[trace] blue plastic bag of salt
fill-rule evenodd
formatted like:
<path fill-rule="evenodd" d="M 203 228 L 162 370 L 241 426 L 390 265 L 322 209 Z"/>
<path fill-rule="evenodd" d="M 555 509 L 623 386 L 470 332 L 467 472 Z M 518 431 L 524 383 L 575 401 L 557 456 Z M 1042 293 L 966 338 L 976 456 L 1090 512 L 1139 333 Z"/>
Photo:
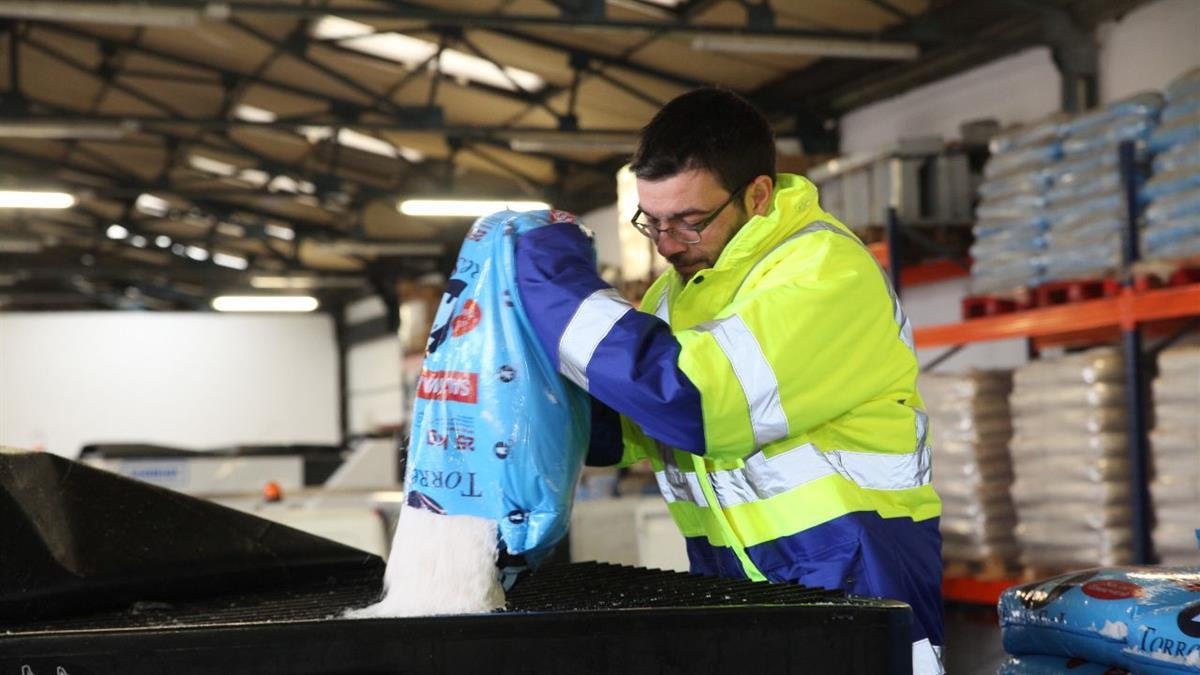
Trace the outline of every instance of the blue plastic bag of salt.
<path fill-rule="evenodd" d="M 1035 654 L 1077 657 L 1093 663 L 1122 667 L 1136 673 L 1167 674 L 1200 673 L 1200 567 L 1121 567 L 1088 570 L 1008 589 L 1000 596 L 999 611 L 1005 649 L 1013 655 Z"/>
<path fill-rule="evenodd" d="M 514 241 L 527 231 L 552 223 L 575 222 L 573 215 L 560 211 L 504 212 L 478 219 L 469 230 L 435 316 L 417 388 L 405 480 L 408 506 L 443 514 L 475 516 L 497 521 L 502 551 L 536 565 L 564 535 L 569 521 L 572 496 L 586 450 L 591 418 L 587 394 L 559 375 L 539 344 L 526 314 L 537 309 L 523 307 L 515 283 Z"/>

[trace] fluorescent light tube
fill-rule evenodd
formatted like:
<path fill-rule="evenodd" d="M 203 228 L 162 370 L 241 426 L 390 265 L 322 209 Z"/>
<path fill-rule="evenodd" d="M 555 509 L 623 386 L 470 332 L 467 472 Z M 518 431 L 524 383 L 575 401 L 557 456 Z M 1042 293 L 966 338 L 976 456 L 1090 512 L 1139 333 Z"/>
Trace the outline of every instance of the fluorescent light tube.
<path fill-rule="evenodd" d="M 397 148 L 388 141 L 349 129 L 340 129 L 337 138 L 340 145 L 360 150 L 372 154 L 395 158 L 397 154 Z"/>
<path fill-rule="evenodd" d="M 424 243 L 373 241 L 339 240 L 330 242 L 315 242 L 311 245 L 317 249 L 341 255 L 384 256 L 434 256 L 442 254 L 445 250 L 441 243 Z"/>
<path fill-rule="evenodd" d="M 109 140 L 119 139 L 132 132 L 137 131 L 138 125 L 134 122 L 113 124 L 57 122 L 32 121 L 0 121 L 0 137 L 9 138 L 42 139 L 76 139 Z"/>
<path fill-rule="evenodd" d="M 208 251 L 202 247 L 194 246 L 187 246 L 185 250 L 187 257 L 197 261 L 204 261 L 208 259 L 209 255 Z"/>
<path fill-rule="evenodd" d="M 239 256 L 218 252 L 212 254 L 212 262 L 218 265 L 233 269 L 244 270 L 248 268 L 248 261 L 244 258 Z"/>
<path fill-rule="evenodd" d="M 75 198 L 71 194 L 59 192 L 27 191 L 0 191 L 0 208 L 62 209 L 69 208 L 75 204 Z"/>
<path fill-rule="evenodd" d="M 915 60 L 919 55 L 919 48 L 916 44 L 823 38 L 783 38 L 699 35 L 692 38 L 691 47 L 696 50 L 758 54 L 787 55 L 892 60 Z"/>
<path fill-rule="evenodd" d="M 543 136 L 524 138 L 520 137 L 509 139 L 509 148 L 516 152 L 576 151 L 598 151 L 631 154 L 636 150 L 637 144 L 636 139 L 606 138 L 575 138 L 569 135 L 561 135 L 557 137 L 547 135 Z"/>
<path fill-rule="evenodd" d="M 254 288 L 278 290 L 289 289 L 295 290 L 321 288 L 357 288 L 363 285 L 363 280 L 359 278 L 347 277 L 285 276 L 257 275 L 251 278 L 251 284 Z"/>
<path fill-rule="evenodd" d="M 309 296 L 220 296 L 212 300 L 211 305 L 216 311 L 227 312 L 310 312 L 318 308 L 319 304 L 316 298 Z"/>
<path fill-rule="evenodd" d="M 266 187 L 269 192 L 286 192 L 294 194 L 315 194 L 316 189 L 314 184 L 305 180 L 298 180 L 284 174 L 280 174 L 272 178 Z"/>
<path fill-rule="evenodd" d="M 142 193 L 137 198 L 134 205 L 136 210 L 145 214 L 160 217 L 165 217 L 170 211 L 170 203 L 163 199 L 148 193 Z"/>
<path fill-rule="evenodd" d="M 262 188 L 270 179 L 270 173 L 258 169 L 244 169 L 238 173 L 238 179 L 246 182 L 255 187 Z"/>
<path fill-rule="evenodd" d="M 536 201 L 472 200 L 437 199 L 409 199 L 400 203 L 399 211 L 405 215 L 431 217 L 479 217 L 506 210 L 521 211 L 546 210 L 550 208 L 549 204 Z"/>
<path fill-rule="evenodd" d="M 207 3 L 197 8 L 145 6 L 141 3 L 127 2 L 77 2 L 53 0 L 21 0 L 0 2 L 0 17 L 25 19 L 139 26 L 187 27 L 195 25 L 201 16 L 217 19 L 228 18 L 229 6 L 221 3 Z"/>
<path fill-rule="evenodd" d="M 315 287 L 315 279 L 308 277 L 297 277 L 258 275 L 251 278 L 251 286 L 255 288 L 276 290 L 283 289 L 306 289 Z"/>
<path fill-rule="evenodd" d="M 337 40 L 368 35 L 374 33 L 374 28 L 366 24 L 330 15 L 326 15 L 313 24 L 311 31 L 312 36 L 322 40 Z"/>
<path fill-rule="evenodd" d="M 238 104 L 234 110 L 234 116 L 242 120 L 259 123 L 271 123 L 277 121 L 277 114 L 270 110 L 245 104 Z"/>
<path fill-rule="evenodd" d="M 276 238 L 290 241 L 295 239 L 295 233 L 291 228 L 273 224 L 268 224 L 264 227 L 266 235 Z"/>
<path fill-rule="evenodd" d="M 200 155 L 190 155 L 188 161 L 190 166 L 203 172 L 228 177 L 238 174 L 238 169 L 235 165 L 225 162 Z"/>
<path fill-rule="evenodd" d="M 336 140 L 338 144 L 373 154 L 394 158 L 398 156 L 411 163 L 419 163 L 425 159 L 424 154 L 417 150 L 403 146 L 397 145 L 383 139 L 350 129 L 343 128 L 338 131 Z M 333 128 L 326 126 L 302 126 L 297 131 L 306 138 L 309 142 L 314 144 L 331 139 L 333 135 Z"/>

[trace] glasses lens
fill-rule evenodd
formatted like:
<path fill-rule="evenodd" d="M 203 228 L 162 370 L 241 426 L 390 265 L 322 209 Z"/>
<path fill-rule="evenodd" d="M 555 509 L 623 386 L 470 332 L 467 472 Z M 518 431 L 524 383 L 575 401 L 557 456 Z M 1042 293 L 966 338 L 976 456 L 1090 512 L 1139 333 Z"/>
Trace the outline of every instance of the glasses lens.
<path fill-rule="evenodd" d="M 687 244 L 695 244 L 701 241 L 700 233 L 696 230 L 688 228 L 671 228 L 668 232 L 671 237 L 677 241 Z"/>
<path fill-rule="evenodd" d="M 634 220 L 632 223 L 639 232 L 648 238 L 654 240 L 658 240 L 658 230 L 645 223 Z"/>

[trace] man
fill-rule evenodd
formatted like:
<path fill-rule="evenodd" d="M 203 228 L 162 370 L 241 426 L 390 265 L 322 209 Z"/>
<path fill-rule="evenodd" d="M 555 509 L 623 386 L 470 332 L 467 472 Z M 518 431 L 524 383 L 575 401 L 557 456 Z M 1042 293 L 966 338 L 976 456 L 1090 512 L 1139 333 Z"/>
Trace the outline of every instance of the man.
<path fill-rule="evenodd" d="M 914 607 L 914 672 L 939 674 L 942 633 L 940 503 L 931 486 L 927 419 L 915 383 L 918 371 L 909 324 L 883 273 L 857 237 L 820 208 L 816 187 L 800 176 L 774 173 L 774 136 L 764 117 L 740 97 L 719 89 L 700 89 L 669 102 L 644 129 L 631 169 L 637 177 L 639 209 L 632 225 L 651 238 L 672 267 L 651 286 L 637 312 L 595 274 L 590 242 L 573 224 L 550 225 L 522 236 L 516 248 L 518 285 L 534 329 L 559 371 L 593 396 L 592 462 L 606 458 L 610 464 L 650 460 L 672 515 L 686 539 L 693 572 L 845 589 L 852 593 L 903 600 Z"/>

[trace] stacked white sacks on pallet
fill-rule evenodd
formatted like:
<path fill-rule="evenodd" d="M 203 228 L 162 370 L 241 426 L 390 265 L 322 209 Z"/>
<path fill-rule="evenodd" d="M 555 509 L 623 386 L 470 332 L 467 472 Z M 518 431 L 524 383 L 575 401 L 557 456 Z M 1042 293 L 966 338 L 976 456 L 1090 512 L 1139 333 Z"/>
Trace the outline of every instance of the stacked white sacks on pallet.
<path fill-rule="evenodd" d="M 1149 203 L 1144 213 L 1143 256 L 1148 259 L 1167 260 L 1200 255 L 1200 67 L 1176 79 L 1166 90 L 1167 103 L 1161 114 L 1161 125 L 1150 140 L 1150 150 L 1156 154 L 1152 166 L 1152 174 L 1143 191 Z"/>
<path fill-rule="evenodd" d="M 940 525 L 943 538 L 943 556 L 948 561 L 1008 564 L 1016 560 L 1017 551 L 1014 536 L 1015 516 L 1009 491 L 1013 479 L 1008 447 L 1011 431 L 1008 398 L 1012 384 L 1012 371 L 977 371 L 959 375 L 922 374 L 919 387 L 929 416 L 935 454 L 933 483 L 944 503 Z"/>
<path fill-rule="evenodd" d="M 1155 427 L 1151 434 L 1151 451 L 1153 478 L 1150 488 L 1155 517 L 1153 545 L 1163 564 L 1175 565 L 1200 564 L 1200 543 L 1197 539 L 1197 530 L 1200 526 L 1200 345 L 1187 345 L 1164 350 L 1159 357 L 1159 374 L 1153 383 Z"/>
<path fill-rule="evenodd" d="M 1120 142 L 1135 141 L 1138 157 L 1145 157 L 1146 145 L 1157 125 L 1164 100 L 1159 93 L 1145 93 L 1118 101 L 1097 110 L 1076 116 L 1061 125 L 1062 157 L 1050 171 L 1052 184 L 1046 195 L 1049 226 L 1046 236 L 1045 281 L 1055 281 L 1102 276 L 1121 267 L 1127 216 L 1118 156 Z"/>
<path fill-rule="evenodd" d="M 1010 445 L 1015 476 L 1012 492 L 1018 522 L 1017 533 L 1021 562 L 1028 566 L 1062 567 L 1125 564 L 1132 560 L 1132 546 L 1126 405 L 1122 357 L 1116 349 L 1102 348 L 1063 357 L 1036 360 L 1016 370 L 1010 402 L 1014 432 Z"/>
<path fill-rule="evenodd" d="M 976 243 L 971 247 L 972 265 L 971 292 L 980 296 L 1040 284 L 1043 268 L 1044 235 L 1048 227 L 1046 193 L 1051 184 L 1050 170 L 1062 152 L 1059 130 L 1064 117 L 1056 115 L 1030 125 L 1016 128 L 998 135 L 990 141 L 991 156 L 984 168 L 984 179 L 979 188 L 980 202 L 975 210 L 976 221 L 973 229 Z"/>

